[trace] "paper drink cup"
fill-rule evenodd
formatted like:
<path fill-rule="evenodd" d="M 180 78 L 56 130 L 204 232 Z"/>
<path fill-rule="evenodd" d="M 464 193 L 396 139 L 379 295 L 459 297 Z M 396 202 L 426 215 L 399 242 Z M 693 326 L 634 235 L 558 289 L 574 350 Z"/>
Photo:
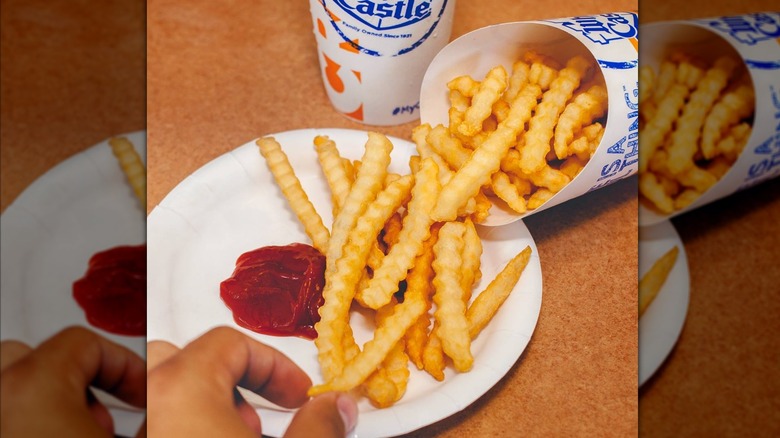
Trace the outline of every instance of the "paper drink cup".
<path fill-rule="evenodd" d="M 419 99 L 420 85 L 427 66 L 439 50 L 448 43 L 451 32 L 455 0 L 309 0 L 323 82 L 331 103 L 340 112 L 351 119 L 370 125 L 396 125 L 419 119 Z"/>
<path fill-rule="evenodd" d="M 687 207 L 666 215 L 640 202 L 639 221 L 641 226 L 652 225 L 730 195 L 736 192 L 780 175 L 780 13 L 768 12 L 736 16 L 707 18 L 683 21 L 673 21 L 643 24 L 641 28 L 642 39 L 642 50 L 641 65 L 651 65 L 656 72 L 667 55 L 673 51 L 689 53 L 711 65 L 719 56 L 728 55 L 743 62 L 751 79 L 755 96 L 754 117 L 750 136 L 741 153 L 728 172 L 714 185 Z"/>
<path fill-rule="evenodd" d="M 563 65 L 573 56 L 580 55 L 598 64 L 597 74 L 603 75 L 608 93 L 608 111 L 604 134 L 597 150 L 580 173 L 567 185 L 539 208 L 520 214 L 499 203 L 494 203 L 483 225 L 494 226 L 507 224 L 630 176 L 638 171 L 638 64 L 637 41 L 638 16 L 632 12 L 595 15 L 535 21 L 505 23 L 482 28 L 462 36 L 448 45 L 434 58 L 423 80 L 421 96 L 421 122 L 428 123 L 433 127 L 439 124 L 448 125 L 449 91 L 446 85 L 450 80 L 462 75 L 469 75 L 480 82 L 491 68 L 501 65 L 510 73 L 514 62 L 520 59 L 524 53 L 531 50 L 555 59 Z"/>

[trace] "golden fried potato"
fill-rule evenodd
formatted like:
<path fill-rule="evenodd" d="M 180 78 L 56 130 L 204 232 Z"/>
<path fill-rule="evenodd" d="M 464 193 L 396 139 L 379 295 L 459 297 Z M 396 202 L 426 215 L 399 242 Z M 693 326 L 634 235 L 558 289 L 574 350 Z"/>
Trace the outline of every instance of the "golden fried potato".
<path fill-rule="evenodd" d="M 114 155 L 117 159 L 142 208 L 146 208 L 146 167 L 143 163 L 133 144 L 125 137 L 114 137 L 108 141 Z"/>
<path fill-rule="evenodd" d="M 293 211 L 303 225 L 306 233 L 312 241 L 314 247 L 323 253 L 327 252 L 329 241 L 329 231 L 324 225 L 321 218 L 309 200 L 291 166 L 286 155 L 277 141 L 269 136 L 255 141 L 277 183 Z"/>
<path fill-rule="evenodd" d="M 679 247 L 675 246 L 664 254 L 660 259 L 656 261 L 647 273 L 640 279 L 639 288 L 639 314 L 640 318 L 655 298 L 665 282 L 676 261 L 679 251 Z"/>

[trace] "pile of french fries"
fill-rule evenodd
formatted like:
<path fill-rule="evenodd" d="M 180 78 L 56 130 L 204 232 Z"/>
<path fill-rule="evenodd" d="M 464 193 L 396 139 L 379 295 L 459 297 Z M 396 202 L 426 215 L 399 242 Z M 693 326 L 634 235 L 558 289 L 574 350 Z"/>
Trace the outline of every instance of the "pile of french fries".
<path fill-rule="evenodd" d="M 514 287 L 529 260 L 531 248 L 521 251 L 472 302 L 471 292 L 480 275 L 481 242 L 472 219 L 467 215 L 436 222 L 431 213 L 441 197 L 440 169 L 433 158 L 423 158 L 415 171 L 402 175 L 388 172 L 392 144 L 383 134 L 369 133 L 362 160 L 353 162 L 341 157 L 335 143 L 327 137 L 319 136 L 314 139 L 315 149 L 332 196 L 334 218 L 330 230 L 325 226 L 301 186 L 281 146 L 272 138 L 259 139 L 257 143 L 276 181 L 315 247 L 326 256 L 324 303 L 319 312 L 322 319 L 315 326 L 318 336 L 315 342 L 325 382 L 310 389 L 312 395 L 331 390 L 359 390 L 378 407 L 389 407 L 403 396 L 410 374 L 409 361 L 440 380 L 444 378 L 445 357 L 450 357 L 456 370 L 464 372 L 472 368 L 471 342 L 488 323 Z M 376 328 L 372 339 L 359 348 L 354 338 L 350 324 L 350 309 L 354 302 L 375 311 Z M 398 293 L 400 283 L 405 283 L 405 291 Z"/>
<path fill-rule="evenodd" d="M 409 361 L 438 380 L 443 380 L 447 357 L 457 372 L 468 372 L 473 365 L 471 342 L 489 322 L 515 286 L 530 258 L 530 246 L 515 256 L 481 293 L 472 298 L 472 292 L 480 277 L 481 242 L 474 224 L 486 220 L 491 203 L 489 196 L 498 196 L 519 214 L 539 207 L 578 175 L 595 151 L 603 134 L 607 108 L 606 86 L 592 59 L 575 56 L 563 64 L 530 51 L 514 64 L 510 76 L 501 65 L 490 70 L 481 82 L 464 75 L 447 83 L 451 104 L 448 127 L 423 124 L 411 133 L 418 153 L 409 160 L 409 174 L 394 174 L 387 171 L 393 146 L 383 134 L 369 133 L 362 159 L 353 161 L 341 157 L 334 141 L 320 135 L 312 141 L 331 193 L 334 220 L 328 230 L 305 194 L 279 144 L 272 138 L 259 139 L 257 143 L 276 181 L 314 244 L 326 257 L 327 264 L 316 344 L 324 382 L 310 389 L 310 396 L 331 390 L 348 391 L 359 389 L 376 407 L 389 407 L 404 395 L 410 374 Z M 376 328 L 372 339 L 358 347 L 350 325 L 350 309 L 353 303 L 375 311 Z"/>
<path fill-rule="evenodd" d="M 538 208 L 574 179 L 592 157 L 603 136 L 608 104 L 607 92 L 603 77 L 592 59 L 574 56 L 563 65 L 554 59 L 529 51 L 513 64 L 511 74 L 502 66 L 493 67 L 480 82 L 468 76 L 457 77 L 448 83 L 450 105 L 448 126 L 423 124 L 414 130 L 412 136 L 421 158 L 432 157 L 441 169 L 439 177 L 445 186 L 440 201 L 433 213 L 436 220 L 450 220 L 466 212 L 478 223 L 483 221 L 491 204 L 487 197 L 498 197 L 519 215 Z"/>
<path fill-rule="evenodd" d="M 670 55 L 661 65 L 657 74 L 649 65 L 640 68 L 640 134 L 639 185 L 640 193 L 648 205 L 665 214 L 686 208 L 720 180 L 736 161 L 751 135 L 755 99 L 752 82 L 741 60 L 728 56 L 722 56 L 710 64 L 687 54 L 678 52 Z"/>

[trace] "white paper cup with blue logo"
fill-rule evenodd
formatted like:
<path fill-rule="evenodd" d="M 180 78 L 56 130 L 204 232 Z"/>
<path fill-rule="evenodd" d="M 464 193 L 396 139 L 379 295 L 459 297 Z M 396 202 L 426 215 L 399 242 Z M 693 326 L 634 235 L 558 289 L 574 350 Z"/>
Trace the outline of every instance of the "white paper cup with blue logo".
<path fill-rule="evenodd" d="M 706 18 L 682 21 L 670 21 L 644 24 L 641 28 L 642 42 L 641 66 L 651 66 L 657 73 L 663 60 L 672 53 L 688 53 L 710 65 L 721 56 L 730 56 L 743 63 L 752 83 L 755 101 L 749 138 L 730 169 L 713 185 L 689 205 L 670 214 L 661 213 L 649 202 L 640 202 L 639 220 L 640 226 L 649 226 L 697 208 L 746 188 L 780 175 L 780 12 L 768 12 L 726 17 Z"/>
<path fill-rule="evenodd" d="M 608 111 L 602 139 L 597 149 L 586 165 L 572 181 L 541 206 L 524 214 L 519 214 L 498 202 L 494 202 L 484 225 L 495 226 L 510 223 L 635 174 L 638 168 L 638 16 L 631 11 L 556 19 L 505 23 L 478 29 L 457 39 L 444 48 L 432 62 L 424 78 L 421 95 L 421 122 L 434 126 L 440 124 L 447 126 L 450 104 L 447 83 L 455 77 L 466 75 L 481 81 L 489 70 L 501 64 L 510 73 L 513 63 L 521 58 L 524 53 L 531 51 L 554 58 L 563 65 L 573 56 L 580 55 L 598 64 L 598 73 L 604 77 L 608 95 Z"/>
<path fill-rule="evenodd" d="M 396 125 L 419 119 L 419 99 L 420 85 L 427 66 L 440 49 L 448 43 L 451 32 L 455 0 L 309 0 L 324 87 L 334 108 L 351 119 L 367 124 L 385 126 Z"/>

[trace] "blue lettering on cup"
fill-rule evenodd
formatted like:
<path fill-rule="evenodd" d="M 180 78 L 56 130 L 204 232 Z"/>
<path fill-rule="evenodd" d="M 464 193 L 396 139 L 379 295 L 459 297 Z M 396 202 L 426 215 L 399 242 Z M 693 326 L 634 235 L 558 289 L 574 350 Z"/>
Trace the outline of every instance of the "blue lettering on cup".
<path fill-rule="evenodd" d="M 725 34 L 736 41 L 746 45 L 754 45 L 760 42 L 780 37 L 780 13 L 758 13 L 727 17 L 722 17 L 706 21 L 706 24 L 712 29 Z"/>
<path fill-rule="evenodd" d="M 373 31 L 361 28 L 361 33 L 381 37 L 411 38 L 412 34 L 390 35 L 382 32 L 401 29 L 430 18 L 434 12 L 431 0 L 398 0 L 394 1 L 350 0 L 329 0 L 348 14 Z M 447 6 L 448 0 L 443 0 L 441 8 L 425 33 L 413 43 L 395 53 L 382 53 L 363 44 L 355 45 L 334 20 L 330 20 L 332 26 L 344 41 L 351 44 L 362 53 L 373 56 L 398 56 L 412 51 L 426 41 L 436 28 Z M 357 31 L 356 27 L 342 21 L 343 26 Z M 322 4 L 327 12 L 328 8 L 328 0 L 322 0 Z"/>
<path fill-rule="evenodd" d="M 549 22 L 555 23 L 573 31 L 581 34 L 591 41 L 598 44 L 605 45 L 609 44 L 613 41 L 630 38 L 636 38 L 638 35 L 638 15 L 631 13 L 610 13 L 606 14 L 584 16 L 580 16 L 559 20 L 546 20 Z"/>

